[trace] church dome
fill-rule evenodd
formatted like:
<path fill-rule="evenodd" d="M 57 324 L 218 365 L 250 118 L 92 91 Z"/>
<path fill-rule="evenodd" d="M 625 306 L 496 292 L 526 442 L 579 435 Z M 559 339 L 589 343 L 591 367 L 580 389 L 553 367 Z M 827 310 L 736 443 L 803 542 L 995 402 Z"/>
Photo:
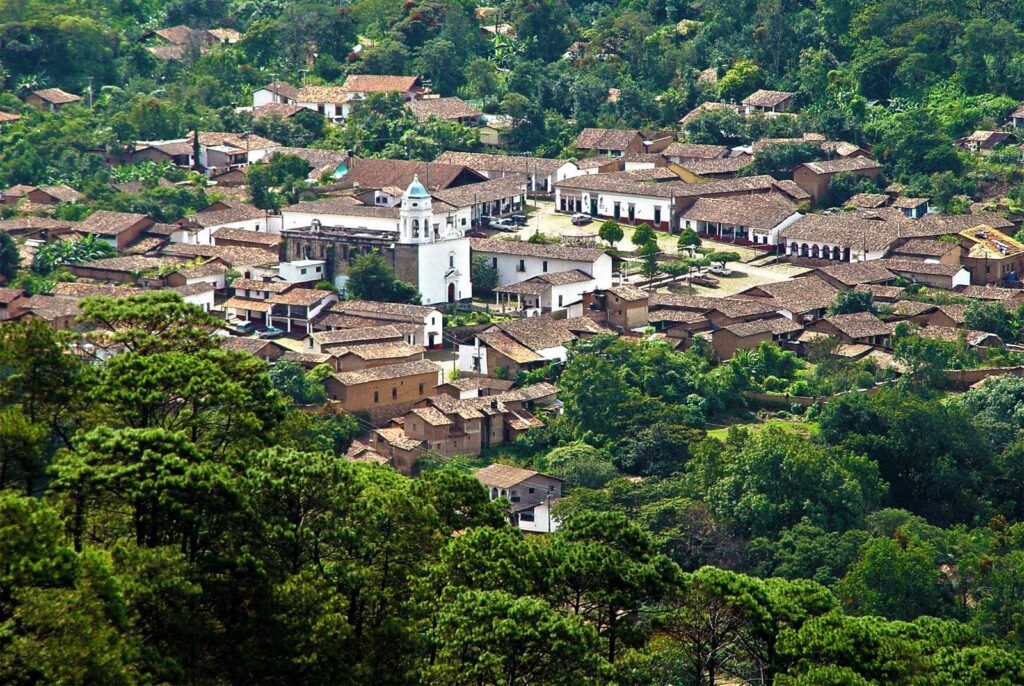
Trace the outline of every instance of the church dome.
<path fill-rule="evenodd" d="M 425 199 L 431 197 L 418 178 L 418 175 L 414 175 L 414 179 L 406 190 L 403 196 L 404 198 L 415 199 Z"/>

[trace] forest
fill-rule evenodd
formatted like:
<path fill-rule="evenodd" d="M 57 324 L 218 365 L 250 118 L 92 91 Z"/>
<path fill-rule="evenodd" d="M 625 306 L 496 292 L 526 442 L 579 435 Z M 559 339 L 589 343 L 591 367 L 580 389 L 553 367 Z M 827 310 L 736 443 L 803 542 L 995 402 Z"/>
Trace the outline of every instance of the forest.
<path fill-rule="evenodd" d="M 83 301 L 81 319 L 126 351 L 98 365 L 76 337 L 33 321 L 0 325 L 0 683 L 15 685 L 538 685 L 1014 686 L 1024 681 L 1024 379 L 1006 376 L 959 395 L 944 388 L 942 370 L 972 365 L 966 346 L 898 332 L 894 354 L 909 370 L 898 380 L 871 363 L 799 358 L 770 344 L 716 365 L 703 345 L 679 353 L 663 342 L 599 336 L 575 344 L 564 365 L 544 367 L 517 380 L 557 383 L 564 412 L 494 457 L 565 479 L 557 533 L 524 537 L 471 474 L 481 460 L 426 457 L 416 478 L 342 458 L 361 426 L 351 415 L 304 406 L 324 394 L 315 376 L 221 348 L 208 315 L 167 292 Z M 950 214 L 997 195 L 1024 206 L 1020 160 L 1000 151 L 981 158 L 956 149 L 952 141 L 978 128 L 997 128 L 1024 97 L 1024 1 L 706 0 L 507 0 L 484 7 L 468 0 L 122 0 L 115 2 L 0 0 L 0 110 L 22 116 L 0 128 L 0 185 L 67 183 L 90 201 L 58 207 L 60 218 L 79 219 L 94 208 L 141 212 L 167 222 L 215 199 L 197 174 L 169 165 L 112 165 L 135 141 L 185 137 L 190 131 L 250 131 L 285 145 L 353 151 L 359 155 L 430 160 L 443 150 L 478 150 L 475 132 L 460 124 L 417 120 L 393 98 L 371 97 L 338 126 L 311 111 L 283 121 L 237 111 L 265 83 L 339 84 L 350 74 L 417 74 L 441 95 L 455 95 L 514 122 L 509 152 L 569 158 L 578 131 L 593 126 L 671 129 L 703 101 L 738 101 L 759 87 L 796 91 L 801 113 L 789 119 L 705 111 L 686 130 L 688 142 L 736 145 L 811 132 L 871 147 L 886 176 Z M 241 39 L 161 61 L 149 49 L 156 29 L 180 25 L 237 30 Z M 288 185 L 307 174 L 284 157 L 249 173 L 267 208 L 290 199 Z M 776 412 L 773 422 L 753 422 L 748 391 L 833 396 L 828 402 Z M 84 97 L 53 116 L 22 102 L 31 90 L 54 86 Z M 1022 313 L 978 311 L 971 327 L 1021 339 Z M 71 258 L 66 244 L 35 255 L 48 272 Z M 110 184 L 142 180 L 142 189 L 125 193 Z"/>

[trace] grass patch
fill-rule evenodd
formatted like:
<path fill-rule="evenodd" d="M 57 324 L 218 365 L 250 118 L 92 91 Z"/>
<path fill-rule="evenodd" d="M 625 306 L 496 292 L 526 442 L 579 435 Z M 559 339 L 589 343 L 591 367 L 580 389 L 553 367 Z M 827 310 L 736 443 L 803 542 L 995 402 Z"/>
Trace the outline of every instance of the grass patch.
<path fill-rule="evenodd" d="M 756 431 L 762 430 L 767 427 L 776 427 L 784 432 L 804 438 L 816 436 L 819 430 L 818 422 L 799 420 L 770 419 L 763 422 L 739 423 L 724 428 L 712 429 L 707 432 L 707 436 L 725 441 L 730 428 L 738 428 Z"/>

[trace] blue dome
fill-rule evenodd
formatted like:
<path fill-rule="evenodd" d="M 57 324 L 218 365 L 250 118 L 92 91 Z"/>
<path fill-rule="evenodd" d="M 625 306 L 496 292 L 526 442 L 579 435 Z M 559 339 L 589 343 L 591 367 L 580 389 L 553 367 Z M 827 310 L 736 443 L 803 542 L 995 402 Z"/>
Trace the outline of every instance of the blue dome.
<path fill-rule="evenodd" d="M 414 179 L 406 191 L 404 195 L 407 198 L 419 198 L 423 199 L 431 197 L 430 196 L 426 189 L 420 182 L 417 175 L 414 175 Z"/>

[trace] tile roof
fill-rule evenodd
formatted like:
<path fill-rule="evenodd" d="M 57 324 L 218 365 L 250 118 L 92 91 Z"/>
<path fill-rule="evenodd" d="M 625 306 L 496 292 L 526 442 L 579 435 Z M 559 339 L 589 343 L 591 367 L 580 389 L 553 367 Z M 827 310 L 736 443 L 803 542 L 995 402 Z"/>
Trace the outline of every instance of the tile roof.
<path fill-rule="evenodd" d="M 386 365 L 360 370 L 351 371 L 335 374 L 334 378 L 344 385 L 349 386 L 378 381 L 382 381 L 411 376 L 431 373 L 439 374 L 442 368 L 433 362 L 423 359 L 391 365 Z"/>
<path fill-rule="evenodd" d="M 914 317 L 937 309 L 934 304 L 909 300 L 901 300 L 893 305 L 892 312 L 897 315 L 909 317 Z"/>
<path fill-rule="evenodd" d="M 745 337 L 769 333 L 773 335 L 781 335 L 801 331 L 804 327 L 785 317 L 773 317 L 728 325 L 722 329 L 738 337 Z"/>
<path fill-rule="evenodd" d="M 410 92 L 417 89 L 420 77 L 412 76 L 390 75 L 352 74 L 347 76 L 342 88 L 348 93 L 377 92 Z"/>
<path fill-rule="evenodd" d="M 275 94 L 280 95 L 286 98 L 294 100 L 298 96 L 299 92 L 298 88 L 284 81 L 276 80 L 256 90 L 265 90 Z"/>
<path fill-rule="evenodd" d="M 387 219 L 398 219 L 400 215 L 398 206 L 393 207 L 371 206 L 355 203 L 350 196 L 329 196 L 318 199 L 300 202 L 283 208 L 282 212 L 292 212 L 305 214 L 332 215 L 347 217 L 377 217 Z"/>
<path fill-rule="evenodd" d="M 889 335 L 893 334 L 894 324 L 882 321 L 873 314 L 866 312 L 837 315 L 825 317 L 824 321 L 829 323 L 844 335 L 852 339 Z"/>
<path fill-rule="evenodd" d="M 371 326 L 315 332 L 310 336 L 313 340 L 321 345 L 344 344 L 356 344 L 370 342 L 402 341 L 402 333 L 394 326 L 387 325 L 383 326 Z"/>
<path fill-rule="evenodd" d="M 155 30 L 153 33 L 174 45 L 185 45 L 195 42 L 212 42 L 210 34 L 204 30 L 198 29 L 194 29 L 185 25 L 179 25 Z"/>
<path fill-rule="evenodd" d="M 722 145 L 714 145 L 674 142 L 659 153 L 665 157 L 671 158 L 690 159 L 716 159 L 724 157 L 728 153 L 729 147 Z"/>
<path fill-rule="evenodd" d="M 835 299 L 838 290 L 830 284 L 815 276 L 808 276 L 774 283 L 760 284 L 747 291 L 756 289 L 765 293 L 781 308 L 796 314 L 800 314 L 813 310 L 827 308 Z M 738 295 L 746 295 L 745 291 Z"/>
<path fill-rule="evenodd" d="M 454 424 L 447 416 L 435 407 L 431 406 L 423 407 L 414 408 L 409 412 L 415 415 L 431 426 L 446 426 Z"/>
<path fill-rule="evenodd" d="M 279 147 L 279 143 L 273 141 L 254 134 L 227 132 L 199 131 L 199 145 L 209 147 L 224 146 L 242 150 L 262 150 Z M 189 132 L 189 138 L 193 137 L 195 132 Z"/>
<path fill-rule="evenodd" d="M 221 305 L 222 309 L 229 309 L 246 310 L 256 312 L 269 312 L 272 308 L 271 303 L 267 300 L 254 300 L 235 296 L 228 299 Z"/>
<path fill-rule="evenodd" d="M 384 427 L 386 428 L 377 429 L 373 432 L 390 445 L 402 450 L 410 451 L 414 450 L 420 446 L 422 442 L 408 438 L 408 437 L 400 427 Z"/>
<path fill-rule="evenodd" d="M 214 227 L 237 222 L 264 219 L 267 215 L 266 211 L 260 209 L 250 204 L 233 200 L 221 200 L 187 217 L 187 221 L 203 227 Z"/>
<path fill-rule="evenodd" d="M 8 305 L 25 295 L 24 291 L 18 288 L 0 287 L 0 304 Z"/>
<path fill-rule="evenodd" d="M 900 196 L 893 200 L 892 206 L 901 209 L 915 209 L 929 202 L 929 198 L 916 198 Z"/>
<path fill-rule="evenodd" d="M 916 274 L 942 276 L 953 276 L 960 272 L 963 268 L 958 264 L 953 265 L 947 264 L 906 259 L 888 258 L 880 261 L 884 267 L 897 274 Z"/>
<path fill-rule="evenodd" d="M 700 159 L 685 161 L 679 163 L 682 168 L 696 175 L 708 175 L 736 173 L 737 172 L 751 163 L 752 157 L 748 155 L 740 155 L 735 157 L 710 159 Z"/>
<path fill-rule="evenodd" d="M 252 115 L 253 119 L 258 120 L 268 118 L 275 118 L 286 119 L 298 113 L 307 109 L 299 105 L 293 104 L 272 102 L 256 107 L 252 111 Z"/>
<path fill-rule="evenodd" d="M 855 207 L 873 209 L 883 207 L 887 205 L 889 201 L 889 195 L 878 193 L 857 193 L 848 199 L 847 204 Z"/>
<path fill-rule="evenodd" d="M 576 148 L 594 150 L 609 150 L 624 151 L 641 133 L 637 130 L 612 129 L 596 128 L 584 128 L 577 136 L 574 143 Z"/>
<path fill-rule="evenodd" d="M 830 174 L 842 172 L 851 172 L 877 169 L 881 169 L 881 164 L 869 158 L 863 157 L 848 157 L 831 160 L 804 163 L 802 166 L 817 174 Z"/>
<path fill-rule="evenodd" d="M 52 185 L 40 186 L 39 189 L 53 197 L 60 202 L 76 202 L 83 197 L 83 194 L 67 185 L 60 184 L 58 185 Z"/>
<path fill-rule="evenodd" d="M 306 161 L 315 169 L 331 166 L 336 167 L 340 165 L 351 165 L 351 158 L 345 151 L 328 150 L 309 148 L 279 147 L 270 153 L 271 158 L 275 155 L 288 155 L 298 157 Z"/>
<path fill-rule="evenodd" d="M 229 336 L 222 339 L 221 343 L 221 347 L 226 350 L 231 350 L 247 352 L 253 355 L 257 355 L 269 346 L 274 347 L 281 347 L 272 341 L 255 338 Z"/>
<path fill-rule="evenodd" d="M 366 188 L 381 188 L 391 186 L 407 189 L 414 177 L 418 177 L 422 184 L 430 191 L 447 188 L 453 185 L 462 176 L 467 174 L 479 181 L 486 181 L 485 177 L 461 165 L 453 165 L 405 160 L 369 158 L 353 160 L 348 172 L 344 177 L 344 181 Z"/>
<path fill-rule="evenodd" d="M 805 241 L 825 243 L 859 249 L 865 247 L 870 251 L 886 250 L 897 239 L 901 232 L 901 225 L 896 222 L 863 219 L 850 212 L 824 214 L 807 214 L 780 231 L 780 236 L 786 243 Z"/>
<path fill-rule="evenodd" d="M 336 297 L 331 291 L 297 287 L 284 292 L 272 294 L 268 300 L 271 304 L 278 304 L 302 306 L 313 306 L 330 297 Z"/>
<path fill-rule="evenodd" d="M 810 199 L 811 195 L 792 180 L 782 180 L 774 182 L 776 189 L 797 201 Z"/>
<path fill-rule="evenodd" d="M 881 260 L 866 261 L 836 264 L 821 268 L 817 271 L 846 286 L 852 287 L 862 284 L 886 282 L 895 280 L 896 275 L 885 266 Z M 798 278 L 812 278 L 809 276 L 802 276 Z"/>
<path fill-rule="evenodd" d="M 683 116 L 679 121 L 681 128 L 685 128 L 694 121 L 697 117 L 706 112 L 711 111 L 721 111 L 730 110 L 735 113 L 738 113 L 738 107 L 732 104 L 717 102 L 704 102 Z"/>
<path fill-rule="evenodd" d="M 544 259 L 552 259 L 585 262 L 593 263 L 607 253 L 602 249 L 581 247 L 558 244 L 537 244 L 521 241 L 487 238 L 488 239 L 472 238 L 471 243 L 471 248 L 474 252 L 483 253 L 511 255 Z"/>
<path fill-rule="evenodd" d="M 775 107 L 794 97 L 795 93 L 789 92 L 760 89 L 743 99 L 741 103 L 746 106 L 765 107 Z"/>
<path fill-rule="evenodd" d="M 765 175 L 691 183 L 684 182 L 667 169 L 653 169 L 584 175 L 562 180 L 557 183 L 558 188 L 628 194 L 647 197 L 706 197 L 729 194 L 770 191 L 777 183 L 771 176 Z"/>
<path fill-rule="evenodd" d="M 415 320 L 420 324 L 427 317 L 439 311 L 435 308 L 428 306 L 372 301 L 349 300 L 333 304 L 330 311 L 343 314 L 374 315 L 391 317 L 395 316 Z"/>
<path fill-rule="evenodd" d="M 922 256 L 940 258 L 955 250 L 960 249 L 957 244 L 929 238 L 913 238 L 907 240 L 891 251 L 893 256 Z"/>
<path fill-rule="evenodd" d="M 619 298 L 627 302 L 635 302 L 649 299 L 649 293 L 638 287 L 627 284 L 620 284 L 606 289 L 606 292 L 612 293 Z"/>
<path fill-rule="evenodd" d="M 445 189 L 439 189 L 432 192 L 434 197 L 455 207 L 469 207 L 479 203 L 488 202 L 524 195 L 526 191 L 525 180 L 517 176 L 509 176 L 507 177 Z"/>
<path fill-rule="evenodd" d="M 960 293 L 961 296 L 976 299 L 998 301 L 1006 301 L 1018 299 L 1024 299 L 1024 290 L 1004 288 L 989 286 L 970 285 L 963 289 Z"/>
<path fill-rule="evenodd" d="M 22 117 L 19 115 L 11 113 L 0 111 L 0 123 L 7 122 L 19 121 Z"/>
<path fill-rule="evenodd" d="M 266 232 L 254 231 L 243 229 L 235 229 L 228 228 L 217 231 L 212 237 L 215 245 L 220 241 L 227 240 L 257 244 L 268 246 L 277 246 L 283 241 L 282 237 L 278 234 L 271 234 Z"/>
<path fill-rule="evenodd" d="M 670 294 L 654 292 L 649 295 L 649 301 L 651 309 L 680 309 L 705 314 L 709 312 L 717 311 L 729 318 L 765 315 L 777 312 L 775 304 L 764 302 L 764 298 L 757 299 L 747 298 L 724 298 L 692 295 Z"/>
<path fill-rule="evenodd" d="M 340 357 L 347 355 L 353 355 L 363 360 L 380 360 L 411 357 L 418 354 L 422 357 L 425 349 L 421 346 L 410 345 L 402 340 L 393 341 L 365 343 L 343 347 L 332 351 L 333 356 Z"/>
<path fill-rule="evenodd" d="M 350 97 L 350 93 L 342 86 L 307 85 L 302 87 L 295 97 L 296 101 L 301 103 L 324 104 L 339 104 L 347 102 Z"/>
<path fill-rule="evenodd" d="M 523 156 L 482 153 L 445 151 L 434 162 L 446 164 L 462 165 L 480 172 L 489 171 L 499 171 L 507 173 L 514 173 L 546 175 L 552 175 L 561 167 L 570 162 L 566 160 Z"/>
<path fill-rule="evenodd" d="M 500 488 L 510 488 L 539 475 L 539 472 L 497 463 L 494 463 L 478 470 L 475 474 L 476 478 L 484 485 Z"/>
<path fill-rule="evenodd" d="M 242 290 L 256 290 L 274 293 L 280 293 L 286 291 L 296 286 L 293 282 L 283 281 L 267 281 L 254 279 L 236 278 L 231 282 L 231 287 L 237 291 Z"/>
<path fill-rule="evenodd" d="M 772 229 L 797 212 L 794 205 L 780 198 L 756 196 L 739 196 L 722 198 L 698 198 L 692 206 L 682 214 L 683 218 L 710 222 L 765 229 Z"/>
<path fill-rule="evenodd" d="M 997 334 L 957 327 L 926 326 L 917 330 L 915 333 L 922 338 L 931 338 L 953 343 L 959 342 L 962 336 L 969 345 L 977 346 L 982 345 L 1001 345 L 1002 341 Z"/>
<path fill-rule="evenodd" d="M 444 97 L 440 98 L 414 99 L 405 104 L 420 122 L 427 121 L 431 116 L 446 120 L 455 120 L 467 118 L 476 118 L 481 116 L 482 112 L 468 103 L 457 97 Z"/>
<path fill-rule="evenodd" d="M 32 91 L 30 94 L 52 104 L 58 105 L 81 101 L 83 97 L 69 93 L 57 88 L 51 88 Z"/>
<path fill-rule="evenodd" d="M 497 331 L 513 339 L 519 344 L 532 351 L 536 351 L 563 346 L 578 338 L 573 327 L 581 327 L 596 333 L 599 329 L 591 320 L 584 318 L 557 320 L 545 316 L 513 320 L 495 324 L 483 332 L 480 336 Z"/>
<path fill-rule="evenodd" d="M 71 265 L 85 269 L 130 272 L 144 272 L 157 269 L 175 261 L 164 258 L 135 255 L 99 259 L 88 262 Z"/>
<path fill-rule="evenodd" d="M 1014 224 L 999 215 L 992 213 L 983 213 L 959 215 L 945 215 L 930 213 L 913 222 L 908 224 L 902 235 L 907 236 L 934 236 L 946 234 L 956 234 L 983 224 L 999 230 L 1014 230 Z"/>
<path fill-rule="evenodd" d="M 145 215 L 138 213 L 128 213 L 103 210 L 97 210 L 79 224 L 79 231 L 104 236 L 116 236 L 130 229 L 140 222 L 145 221 L 154 222 Z"/>
<path fill-rule="evenodd" d="M 542 361 L 544 358 L 499 330 L 488 331 L 477 334 L 477 338 L 486 345 L 494 349 L 514 362 L 521 364 Z"/>
<path fill-rule="evenodd" d="M 251 266 L 277 264 L 279 260 L 277 250 L 269 250 L 261 248 L 230 246 L 214 246 L 172 243 L 162 249 L 162 255 L 168 255 L 190 257 L 215 257 L 223 260 L 233 266 Z"/>

